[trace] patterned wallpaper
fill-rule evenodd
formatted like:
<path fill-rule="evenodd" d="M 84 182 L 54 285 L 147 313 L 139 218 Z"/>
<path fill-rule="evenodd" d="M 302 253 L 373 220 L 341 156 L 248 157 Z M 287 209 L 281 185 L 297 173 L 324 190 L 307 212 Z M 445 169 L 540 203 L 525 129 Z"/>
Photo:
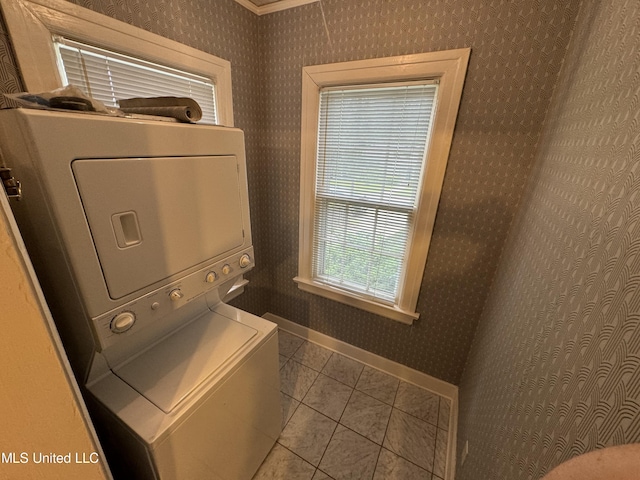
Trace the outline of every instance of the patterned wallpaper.
<path fill-rule="evenodd" d="M 574 456 L 604 446 L 640 442 L 640 29 L 640 0 L 621 0 L 613 2 L 584 2 L 552 104 L 531 179 L 505 249 L 499 269 L 480 324 L 460 387 L 458 453 L 468 438 L 470 452 L 463 467 L 458 466 L 458 480 L 538 479 L 558 464 Z"/>
<path fill-rule="evenodd" d="M 269 223 L 265 239 L 268 265 L 272 275 L 269 290 L 271 312 L 452 383 L 458 383 L 511 221 L 532 163 L 541 128 L 577 10 L 578 1 L 535 0 L 524 2 L 467 0 L 324 0 L 318 3 L 263 16 L 261 36 L 266 62 L 264 81 L 266 104 L 258 180 Z M 301 73 L 302 66 L 456 48 L 473 48 L 418 307 L 421 318 L 411 327 L 303 292 L 291 280 L 297 275 Z"/>
<path fill-rule="evenodd" d="M 14 58 L 8 33 L 3 18 L 0 24 L 0 92 L 5 93 L 15 93 L 23 90 L 22 82 Z M 4 104 L 3 100 L 0 100 L 0 105 Z"/>

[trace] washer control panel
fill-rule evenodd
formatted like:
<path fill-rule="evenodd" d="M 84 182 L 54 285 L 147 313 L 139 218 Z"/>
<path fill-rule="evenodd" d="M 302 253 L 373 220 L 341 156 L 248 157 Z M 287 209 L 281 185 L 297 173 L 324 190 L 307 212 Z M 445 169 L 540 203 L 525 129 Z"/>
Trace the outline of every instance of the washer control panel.
<path fill-rule="evenodd" d="M 124 337 L 134 334 L 194 299 L 250 269 L 254 265 L 253 258 L 253 249 L 250 248 L 213 264 L 208 265 L 178 280 L 172 282 L 118 308 L 94 318 L 94 328 L 102 349 L 114 344 Z"/>

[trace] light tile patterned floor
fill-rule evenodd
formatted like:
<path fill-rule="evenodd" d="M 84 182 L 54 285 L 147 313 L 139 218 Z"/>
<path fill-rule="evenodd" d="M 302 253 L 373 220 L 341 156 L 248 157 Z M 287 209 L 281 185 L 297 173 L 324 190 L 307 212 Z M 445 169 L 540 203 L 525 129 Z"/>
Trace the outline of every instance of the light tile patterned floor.
<path fill-rule="evenodd" d="M 450 401 L 440 396 L 319 346 L 280 329 L 279 334 L 283 432 L 276 444 L 256 474 L 254 480 L 274 479 L 293 480 L 349 479 L 366 480 L 440 480 L 444 478 L 450 409 Z"/>

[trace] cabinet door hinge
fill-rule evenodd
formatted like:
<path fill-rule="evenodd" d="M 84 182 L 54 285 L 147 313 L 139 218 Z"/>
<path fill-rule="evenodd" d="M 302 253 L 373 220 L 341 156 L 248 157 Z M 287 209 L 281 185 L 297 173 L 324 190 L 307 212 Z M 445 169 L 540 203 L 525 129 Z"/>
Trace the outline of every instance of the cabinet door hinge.
<path fill-rule="evenodd" d="M 11 174 L 11 169 L 6 167 L 0 167 L 0 178 L 8 197 L 18 199 L 16 200 L 21 200 L 22 196 L 22 190 L 20 181 L 16 180 Z"/>

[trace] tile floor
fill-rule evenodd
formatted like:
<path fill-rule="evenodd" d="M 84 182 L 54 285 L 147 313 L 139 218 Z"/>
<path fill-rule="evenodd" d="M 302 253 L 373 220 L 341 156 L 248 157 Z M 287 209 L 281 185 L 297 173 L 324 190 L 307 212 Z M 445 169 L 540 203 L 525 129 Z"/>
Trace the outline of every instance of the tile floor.
<path fill-rule="evenodd" d="M 444 478 L 450 410 L 450 401 L 440 396 L 319 346 L 287 332 L 279 330 L 282 413 L 283 431 L 277 442 L 254 477 L 254 480 L 273 479 L 296 480 L 346 479 L 403 480 L 423 479 L 440 480 Z"/>

